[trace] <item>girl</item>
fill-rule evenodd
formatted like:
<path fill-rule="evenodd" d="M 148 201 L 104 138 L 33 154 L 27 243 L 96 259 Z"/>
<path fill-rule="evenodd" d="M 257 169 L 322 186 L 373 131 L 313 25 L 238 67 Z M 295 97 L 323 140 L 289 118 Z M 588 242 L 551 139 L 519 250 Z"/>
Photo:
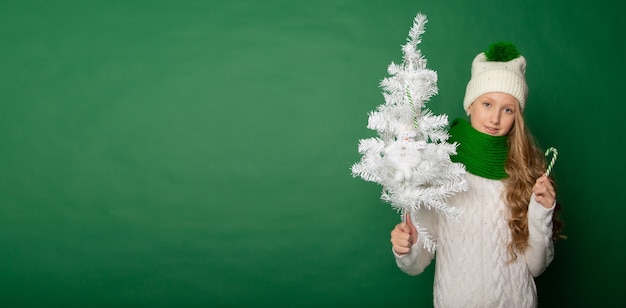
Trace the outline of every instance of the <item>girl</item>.
<path fill-rule="evenodd" d="M 488 52 L 477 55 L 472 64 L 471 78 L 466 89 L 464 107 L 470 120 L 456 119 L 451 124 L 449 142 L 458 142 L 457 153 L 451 161 L 463 163 L 467 171 L 465 177 L 470 188 L 449 198 L 449 204 L 464 211 L 459 220 L 450 220 L 441 215 L 414 217 L 407 215 L 406 221 L 395 226 L 391 233 L 391 243 L 398 267 L 409 275 L 421 274 L 436 255 L 423 248 L 411 219 L 425 219 L 419 224 L 434 226 L 429 230 L 437 240 L 437 261 L 435 265 L 434 302 L 435 307 L 534 307 L 538 304 L 534 277 L 540 275 L 551 262 L 554 254 L 553 241 L 560 231 L 561 224 L 554 212 L 557 206 L 555 189 L 551 180 L 545 174 L 546 167 L 545 158 L 525 126 L 523 114 L 528 91 L 525 76 L 526 61 L 510 43 L 495 43 Z"/>

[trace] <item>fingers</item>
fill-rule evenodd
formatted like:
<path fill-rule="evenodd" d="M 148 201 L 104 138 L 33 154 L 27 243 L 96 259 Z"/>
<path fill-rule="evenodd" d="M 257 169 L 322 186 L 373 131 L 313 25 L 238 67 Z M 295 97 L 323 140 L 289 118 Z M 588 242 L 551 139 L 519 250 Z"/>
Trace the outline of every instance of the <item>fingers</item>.
<path fill-rule="evenodd" d="M 552 190 L 554 190 L 553 187 L 552 181 L 544 174 L 536 180 L 536 184 L 543 185 L 551 189 Z"/>
<path fill-rule="evenodd" d="M 556 199 L 556 193 L 551 181 L 549 180 L 547 176 L 544 175 L 538 178 L 533 188 L 533 192 L 535 195 L 535 200 L 539 203 L 543 205 L 544 207 L 549 208 L 553 205 Z"/>
<path fill-rule="evenodd" d="M 392 248 L 397 254 L 402 255 L 410 252 L 410 247 L 417 242 L 418 234 L 416 229 L 411 220 L 410 214 L 407 212 L 406 218 L 406 222 L 404 222 L 397 224 L 391 233 L 391 238 Z"/>
<path fill-rule="evenodd" d="M 402 255 L 408 253 L 410 249 L 412 239 L 411 238 L 411 229 L 406 222 L 402 222 L 395 227 L 391 232 L 391 238 L 392 248 L 397 254 Z"/>

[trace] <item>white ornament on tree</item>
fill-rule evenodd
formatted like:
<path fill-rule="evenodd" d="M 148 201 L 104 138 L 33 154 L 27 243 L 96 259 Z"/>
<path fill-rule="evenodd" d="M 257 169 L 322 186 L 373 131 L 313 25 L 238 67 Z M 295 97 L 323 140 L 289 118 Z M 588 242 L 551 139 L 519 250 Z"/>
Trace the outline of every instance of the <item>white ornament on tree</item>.
<path fill-rule="evenodd" d="M 411 126 L 407 126 L 399 131 L 397 139 L 391 142 L 384 150 L 384 155 L 389 160 L 391 169 L 396 169 L 394 178 L 397 182 L 410 181 L 412 177 L 412 169 L 419 164 L 421 157 L 420 150 L 425 147 L 426 142 L 422 140 L 416 141 L 417 131 Z"/>
<path fill-rule="evenodd" d="M 432 215 L 439 213 L 451 218 L 457 218 L 461 214 L 459 210 L 448 205 L 447 198 L 458 192 L 468 190 L 464 177 L 465 169 L 462 164 L 451 162 L 450 155 L 456 155 L 456 144 L 447 143 L 449 135 L 447 131 L 448 121 L 447 114 L 435 115 L 424 105 L 431 97 L 437 94 L 437 76 L 436 72 L 426 68 L 426 60 L 417 47 L 421 40 L 427 20 L 424 15 L 418 13 L 409 32 L 406 44 L 402 46 L 403 60 L 401 64 L 391 63 L 388 67 L 389 76 L 381 82 L 385 103 L 378 106 L 375 111 L 370 112 L 367 127 L 378 132 L 378 137 L 364 139 L 360 139 L 358 150 L 362 157 L 360 162 L 354 164 L 351 169 L 353 176 L 382 185 L 383 189 L 381 198 L 401 213 L 404 220 L 405 213 L 409 213 L 418 232 L 420 240 L 425 248 L 433 252 L 436 248 L 436 243 L 428 231 Z"/>

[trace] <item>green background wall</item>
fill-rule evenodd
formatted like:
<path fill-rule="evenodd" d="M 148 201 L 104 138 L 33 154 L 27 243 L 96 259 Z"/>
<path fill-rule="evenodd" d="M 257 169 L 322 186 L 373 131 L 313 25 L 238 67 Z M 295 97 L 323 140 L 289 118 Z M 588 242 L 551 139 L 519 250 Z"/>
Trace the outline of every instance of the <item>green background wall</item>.
<path fill-rule="evenodd" d="M 437 113 L 463 117 L 461 103 L 473 56 L 495 40 L 513 40 L 527 58 L 530 92 L 526 115 L 541 145 L 557 147 L 560 155 L 554 171 L 559 187 L 568 240 L 557 243 L 555 261 L 537 281 L 541 306 L 617 306 L 626 303 L 624 156 L 624 18 L 611 1 L 367 1 L 345 0 L 294 1 L 3 1 L 0 5 L 0 306 L 197 306 L 213 304 L 224 306 L 432 305 L 433 268 L 414 278 L 399 272 L 390 253 L 389 233 L 400 217 L 379 199 L 380 186 L 351 177 L 349 167 L 359 160 L 357 140 L 376 134 L 366 128 L 368 112 L 384 102 L 378 85 L 391 61 L 401 61 L 401 48 L 416 13 L 423 12 L 429 19 L 421 48 L 432 69 L 438 72 L 440 92 L 428 106 Z"/>

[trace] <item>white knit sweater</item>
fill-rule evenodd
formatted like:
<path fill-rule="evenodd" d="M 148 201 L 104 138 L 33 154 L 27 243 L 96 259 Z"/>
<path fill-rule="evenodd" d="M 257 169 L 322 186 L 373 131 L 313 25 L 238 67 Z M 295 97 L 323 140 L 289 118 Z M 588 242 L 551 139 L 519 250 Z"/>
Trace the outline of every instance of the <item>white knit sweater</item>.
<path fill-rule="evenodd" d="M 552 216 L 554 208 L 546 209 L 532 197 L 528 208 L 529 238 L 529 246 L 523 254 L 518 252 L 518 258 L 512 262 L 507 262 L 510 258 L 507 248 L 511 235 L 506 219 L 508 212 L 501 196 L 504 186 L 502 181 L 486 179 L 467 173 L 466 177 L 470 191 L 457 194 L 449 200 L 451 206 L 458 207 L 464 211 L 459 221 L 429 212 L 419 216 L 421 226 L 428 226 L 437 241 L 434 290 L 434 307 L 537 307 L 537 294 L 533 277 L 542 273 L 552 260 L 554 255 L 552 240 Z M 411 249 L 410 253 L 401 256 L 395 255 L 397 264 L 400 269 L 410 275 L 421 274 L 435 256 L 423 248 L 422 242 L 418 241 Z"/>

